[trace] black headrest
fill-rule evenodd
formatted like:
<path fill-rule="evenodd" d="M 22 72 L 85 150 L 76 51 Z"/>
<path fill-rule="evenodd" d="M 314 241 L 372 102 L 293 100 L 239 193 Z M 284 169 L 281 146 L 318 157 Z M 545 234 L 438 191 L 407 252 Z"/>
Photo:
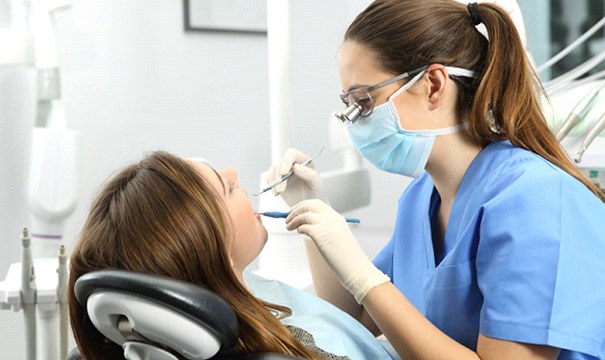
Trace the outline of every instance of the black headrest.
<path fill-rule="evenodd" d="M 208 328 L 220 341 L 222 349 L 228 349 L 234 346 L 238 339 L 238 327 L 236 315 L 228 303 L 212 291 L 190 283 L 163 276 L 140 273 L 123 270 L 100 270 L 80 276 L 75 285 L 74 292 L 79 303 L 85 306 L 88 298 L 92 293 L 104 290 L 114 290 L 142 297 L 153 302 L 160 303 L 191 318 Z"/>

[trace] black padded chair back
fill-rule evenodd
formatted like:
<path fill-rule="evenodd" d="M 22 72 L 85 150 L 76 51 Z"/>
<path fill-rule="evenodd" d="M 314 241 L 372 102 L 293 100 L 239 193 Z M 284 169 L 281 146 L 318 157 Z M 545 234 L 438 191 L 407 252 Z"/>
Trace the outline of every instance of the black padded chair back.
<path fill-rule="evenodd" d="M 192 320 L 208 331 L 220 341 L 221 349 L 228 349 L 234 346 L 238 340 L 237 318 L 229 304 L 223 299 L 213 292 L 193 284 L 166 277 L 120 270 L 101 270 L 83 275 L 77 280 L 74 290 L 78 302 L 84 306 L 88 307 L 88 302 L 92 295 L 107 292 L 121 294 L 125 296 L 141 298 L 162 308 L 166 308 L 176 312 Z M 215 360 L 299 360 L 299 358 L 280 354 L 265 353 L 261 354 L 252 354 L 242 357 L 225 357 L 218 355 L 211 358 Z M 67 360 L 84 360 L 81 356 L 79 351 L 76 347 L 69 354 Z M 179 358 L 186 359 L 191 358 L 181 355 L 176 349 L 172 349 L 172 353 Z M 163 343 L 151 343 L 162 348 L 167 348 Z M 147 317 L 155 314 L 146 314 Z"/>
<path fill-rule="evenodd" d="M 280 354 L 265 353 L 263 354 L 255 354 L 249 355 L 242 357 L 213 357 L 212 360 L 304 360 L 296 357 Z M 68 355 L 67 360 L 84 360 L 81 355 L 78 349 L 74 348 Z M 111 359 L 114 360 L 119 360 L 117 359 Z"/>
<path fill-rule="evenodd" d="M 237 318 L 229 304 L 223 299 L 213 292 L 193 284 L 165 277 L 120 270 L 102 270 L 83 275 L 77 280 L 74 290 L 78 302 L 86 307 L 90 318 L 101 333 L 124 348 L 126 352 L 155 351 L 160 359 L 159 353 L 166 353 L 166 359 L 172 358 L 168 352 L 178 353 L 185 357 L 195 359 L 207 359 L 221 349 L 229 349 L 238 342 Z M 200 343 L 193 343 L 194 339 Z"/>

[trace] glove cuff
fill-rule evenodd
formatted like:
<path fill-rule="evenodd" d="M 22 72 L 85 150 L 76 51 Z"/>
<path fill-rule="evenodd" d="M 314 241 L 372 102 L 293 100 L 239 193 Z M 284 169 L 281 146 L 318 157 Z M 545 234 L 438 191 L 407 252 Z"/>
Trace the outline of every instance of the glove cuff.
<path fill-rule="evenodd" d="M 390 281 L 390 278 L 377 268 L 368 260 L 363 262 L 356 269 L 346 280 L 342 282 L 343 286 L 354 296 L 358 304 L 361 304 L 368 292 L 373 288 L 377 286 Z"/>

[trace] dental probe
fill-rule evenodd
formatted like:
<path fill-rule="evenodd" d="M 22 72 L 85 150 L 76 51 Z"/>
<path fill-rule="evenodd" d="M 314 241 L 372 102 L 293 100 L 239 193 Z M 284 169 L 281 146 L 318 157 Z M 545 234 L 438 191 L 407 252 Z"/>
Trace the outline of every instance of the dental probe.
<path fill-rule="evenodd" d="M 290 178 L 293 174 L 293 170 L 290 170 L 289 172 L 280 178 L 274 181 L 268 185 L 259 192 L 255 194 L 252 195 L 257 196 L 258 196 L 270 190 L 271 190 L 277 186 Z M 323 151 L 325 147 L 324 145 L 319 152 L 315 157 L 311 158 L 301 163 L 299 165 L 306 166 L 319 157 Z"/>
<path fill-rule="evenodd" d="M 598 135 L 605 130 L 605 114 L 603 114 L 598 120 L 595 125 L 591 128 L 585 136 L 578 150 L 574 159 L 575 163 L 580 163 L 583 155 L 587 148 Z"/>
<path fill-rule="evenodd" d="M 556 134 L 557 140 L 561 141 L 580 120 L 585 116 L 601 90 L 605 86 L 605 81 L 599 86 L 591 89 L 577 104 L 572 110 L 563 124 Z"/>
<path fill-rule="evenodd" d="M 264 212 L 258 213 L 261 215 L 273 218 L 285 218 L 290 214 L 289 212 L 269 211 L 268 212 Z M 346 217 L 345 220 L 350 223 L 360 223 L 360 219 L 356 218 L 352 218 Z"/>

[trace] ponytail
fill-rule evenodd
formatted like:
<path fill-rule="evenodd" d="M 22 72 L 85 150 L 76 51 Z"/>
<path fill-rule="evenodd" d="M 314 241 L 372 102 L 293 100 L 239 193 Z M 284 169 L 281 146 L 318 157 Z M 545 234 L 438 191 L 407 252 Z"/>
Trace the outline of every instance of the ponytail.
<path fill-rule="evenodd" d="M 484 146 L 495 140 L 508 140 L 515 145 L 535 153 L 562 169 L 580 181 L 605 203 L 605 195 L 598 187 L 591 183 L 570 159 L 550 129 L 542 111 L 537 94 L 545 94 L 537 75 L 529 62 L 515 26 L 509 16 L 497 5 L 484 3 L 475 5 L 476 15 L 485 26 L 489 36 L 486 65 L 475 93 L 470 112 L 471 123 L 469 127 L 469 135 L 472 141 Z"/>

